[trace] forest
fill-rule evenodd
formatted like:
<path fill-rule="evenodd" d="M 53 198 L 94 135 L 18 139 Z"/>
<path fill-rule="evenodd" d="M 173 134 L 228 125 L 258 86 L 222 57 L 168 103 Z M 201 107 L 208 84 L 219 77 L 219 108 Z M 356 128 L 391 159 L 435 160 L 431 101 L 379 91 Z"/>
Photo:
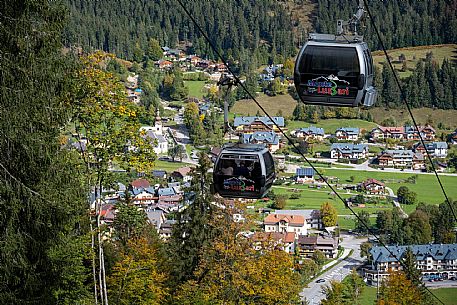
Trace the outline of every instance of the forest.
<path fill-rule="evenodd" d="M 113 53 L 122 58 L 133 59 L 135 44 L 145 51 L 148 41 L 152 38 L 159 40 L 160 44 L 174 47 L 183 42 L 191 42 L 194 52 L 214 59 L 215 55 L 192 23 L 188 20 L 176 1 L 117 0 L 111 1 L 65 0 L 68 4 L 70 15 L 69 22 L 65 29 L 64 39 L 65 45 L 80 45 L 89 49 L 100 49 Z M 185 1 L 185 4 L 216 46 L 226 58 L 244 61 L 251 57 L 250 52 L 254 52 L 254 56 L 261 65 L 273 60 L 275 55 L 279 54 L 284 58 L 295 55 L 299 39 L 298 34 L 293 34 L 292 27 L 297 21 L 291 20 L 291 14 L 277 1 L 270 0 L 260 1 L 241 0 L 227 1 L 216 1 Z M 435 0 L 431 1 L 409 0 L 407 1 L 367 1 L 375 23 L 379 29 L 387 49 L 413 46 L 452 43 L 457 41 L 457 1 Z M 337 19 L 348 20 L 356 10 L 358 1 L 352 0 L 337 1 L 325 0 L 317 0 L 316 10 L 312 13 L 313 29 L 306 30 L 322 33 L 335 33 Z M 367 17 L 360 31 L 373 51 L 382 48 L 370 21 Z M 301 5 L 310 5 L 309 1 L 294 0 Z M 305 32 L 299 36 L 307 37 Z"/>
<path fill-rule="evenodd" d="M 135 46 L 145 50 L 148 42 L 151 38 L 157 39 L 162 46 L 176 47 L 181 43 L 192 43 L 190 53 L 195 53 L 201 56 L 214 59 L 215 55 L 194 25 L 186 16 L 176 1 L 119 0 L 109 1 L 66 0 L 70 11 L 70 18 L 64 34 L 65 45 L 80 45 L 87 49 L 99 49 L 113 53 L 122 58 L 133 60 Z M 276 53 L 285 56 L 292 56 L 295 52 L 291 28 L 291 21 L 286 11 L 275 0 L 257 1 L 238 0 L 234 1 L 188 1 L 184 3 L 218 49 L 227 59 L 247 61 L 252 56 L 251 52 L 255 50 L 255 57 L 264 62 Z"/>

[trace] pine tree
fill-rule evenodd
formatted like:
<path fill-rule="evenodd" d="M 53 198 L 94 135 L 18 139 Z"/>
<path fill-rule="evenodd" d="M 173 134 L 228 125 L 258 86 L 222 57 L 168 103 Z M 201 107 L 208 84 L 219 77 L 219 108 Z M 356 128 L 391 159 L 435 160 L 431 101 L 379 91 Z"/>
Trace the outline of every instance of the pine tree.
<path fill-rule="evenodd" d="M 66 98 L 70 87 L 70 75 L 75 69 L 74 61 L 61 53 L 60 32 L 63 28 L 64 10 L 56 1 L 12 1 L 1 1 L 0 8 L 0 64 L 1 68 L 0 87 L 0 238 L 0 283 L 0 301 L 5 304 L 70 304 L 91 302 L 90 287 L 86 286 L 90 279 L 90 270 L 86 269 L 87 247 L 87 223 L 82 218 L 87 206 L 85 180 L 81 173 L 82 165 L 75 154 L 66 147 L 66 136 L 60 135 L 71 115 Z"/>
<path fill-rule="evenodd" d="M 212 178 L 208 171 L 211 166 L 210 161 L 206 155 L 200 154 L 198 167 L 191 172 L 192 180 L 192 185 L 188 191 L 193 197 L 185 209 L 177 215 L 177 224 L 174 226 L 169 246 L 171 255 L 170 260 L 171 266 L 171 274 L 173 282 L 176 285 L 193 278 L 196 269 L 200 262 L 202 249 L 209 244 L 217 233 L 214 227 L 211 226 L 210 221 L 212 219 L 216 206 L 212 203 L 215 201 L 214 197 L 211 193 L 211 184 Z"/>

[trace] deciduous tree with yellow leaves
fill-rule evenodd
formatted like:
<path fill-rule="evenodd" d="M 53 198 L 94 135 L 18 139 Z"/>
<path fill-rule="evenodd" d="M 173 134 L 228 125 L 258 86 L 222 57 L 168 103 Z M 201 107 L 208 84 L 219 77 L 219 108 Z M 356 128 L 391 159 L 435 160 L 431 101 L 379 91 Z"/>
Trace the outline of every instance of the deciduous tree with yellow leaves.
<path fill-rule="evenodd" d="M 381 287 L 380 297 L 377 303 L 379 305 L 400 305 L 421 304 L 422 300 L 422 296 L 421 292 L 418 287 L 413 284 L 406 276 L 403 272 L 399 271 L 395 272 L 389 270 L 389 276 L 383 283 Z"/>
<path fill-rule="evenodd" d="M 323 203 L 320 210 L 322 219 L 322 222 L 325 227 L 329 227 L 334 226 L 337 224 L 337 219 L 338 215 L 337 214 L 337 210 L 328 202 L 324 202 L 326 203 Z"/>
<path fill-rule="evenodd" d="M 252 223 L 248 221 L 243 224 L 233 222 L 233 214 L 237 212 L 240 207 L 227 205 L 224 209 L 219 209 L 219 214 L 214 219 L 223 230 L 205 250 L 200 263 L 195 273 L 195 279 L 184 283 L 175 299 L 180 304 L 290 304 L 298 300 L 298 294 L 301 290 L 299 276 L 293 269 L 293 260 L 277 243 L 269 242 L 258 244 L 244 234 Z"/>

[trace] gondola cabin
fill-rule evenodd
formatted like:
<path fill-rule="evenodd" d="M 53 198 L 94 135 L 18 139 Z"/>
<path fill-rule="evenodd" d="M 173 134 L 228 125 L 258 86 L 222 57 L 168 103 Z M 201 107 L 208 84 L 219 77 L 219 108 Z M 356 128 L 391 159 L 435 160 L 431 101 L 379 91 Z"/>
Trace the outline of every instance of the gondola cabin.
<path fill-rule="evenodd" d="M 213 173 L 213 177 L 215 190 L 221 197 L 239 198 L 256 199 L 264 197 L 272 185 L 275 175 L 275 169 L 273 157 L 269 151 L 264 145 L 252 144 L 233 144 L 223 148 L 216 160 Z"/>
<path fill-rule="evenodd" d="M 333 106 L 337 106 L 356 107 L 360 106 L 369 107 L 375 103 L 377 95 L 376 89 L 373 86 L 373 77 L 374 69 L 371 54 L 366 43 L 362 41 L 353 40 L 349 40 L 344 36 L 338 36 L 327 34 L 311 34 L 309 41 L 301 48 L 296 61 L 294 73 L 294 82 L 300 99 L 306 104 Z"/>

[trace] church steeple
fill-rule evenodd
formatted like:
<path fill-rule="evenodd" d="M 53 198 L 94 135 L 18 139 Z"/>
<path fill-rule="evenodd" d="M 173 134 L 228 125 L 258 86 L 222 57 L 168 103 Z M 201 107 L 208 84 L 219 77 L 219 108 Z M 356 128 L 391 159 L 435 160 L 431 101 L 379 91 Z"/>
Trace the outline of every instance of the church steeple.
<path fill-rule="evenodd" d="M 159 108 L 157 107 L 156 111 L 156 115 L 154 127 L 155 133 L 158 134 L 162 135 L 163 133 L 163 127 L 161 118 L 159 112 Z"/>

